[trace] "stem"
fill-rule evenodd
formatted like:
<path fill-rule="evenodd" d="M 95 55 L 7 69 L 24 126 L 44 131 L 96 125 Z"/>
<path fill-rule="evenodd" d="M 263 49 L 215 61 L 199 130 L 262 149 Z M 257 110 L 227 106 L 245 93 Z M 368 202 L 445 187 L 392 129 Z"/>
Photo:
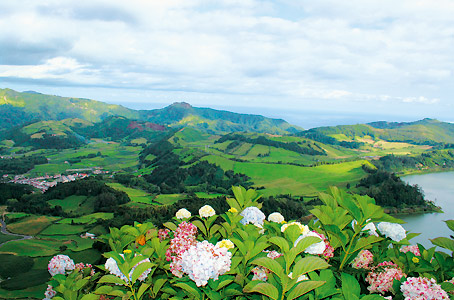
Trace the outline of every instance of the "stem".
<path fill-rule="evenodd" d="M 129 287 L 132 293 L 133 299 L 138 300 L 135 294 L 134 288 L 133 288 L 132 284 L 128 284 Z"/>
<path fill-rule="evenodd" d="M 360 232 L 354 234 L 351 240 L 348 248 L 343 259 L 339 268 L 340 272 L 342 270 L 347 258 L 350 253 L 350 250 L 353 244 L 353 242 L 352 242 L 355 238 L 361 231 L 358 231 Z"/>

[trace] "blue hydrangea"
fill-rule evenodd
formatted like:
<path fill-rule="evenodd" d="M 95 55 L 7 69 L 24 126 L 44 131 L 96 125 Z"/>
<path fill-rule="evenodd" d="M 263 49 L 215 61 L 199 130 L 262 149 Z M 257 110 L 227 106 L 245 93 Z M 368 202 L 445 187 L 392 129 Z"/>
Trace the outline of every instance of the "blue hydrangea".
<path fill-rule="evenodd" d="M 266 218 L 264 213 L 260 211 L 257 207 L 253 206 L 245 208 L 240 215 L 244 217 L 243 218 L 240 222 L 244 225 L 248 224 L 252 224 L 259 227 L 262 227 L 265 219 Z"/>

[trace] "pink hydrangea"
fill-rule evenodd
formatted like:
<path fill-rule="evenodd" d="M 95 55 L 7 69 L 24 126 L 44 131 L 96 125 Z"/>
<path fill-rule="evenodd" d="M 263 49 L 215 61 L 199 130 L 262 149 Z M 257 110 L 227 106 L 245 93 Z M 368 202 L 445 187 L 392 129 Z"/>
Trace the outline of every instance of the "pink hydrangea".
<path fill-rule="evenodd" d="M 369 266 L 373 261 L 373 254 L 368 250 L 361 250 L 351 264 L 353 268 L 358 269 L 367 269 L 371 268 Z"/>
<path fill-rule="evenodd" d="M 169 236 L 170 230 L 166 229 L 159 229 L 158 232 L 158 237 L 160 241 L 162 241 L 168 238 Z"/>
<path fill-rule="evenodd" d="M 408 245 L 410 246 L 405 246 L 401 247 L 400 251 L 404 253 L 410 252 L 414 254 L 416 256 L 421 256 L 419 249 L 417 245 Z"/>
<path fill-rule="evenodd" d="M 267 257 L 273 259 L 273 260 L 283 255 L 283 254 L 280 253 L 274 250 L 271 251 L 267 250 L 262 251 L 267 253 Z"/>
<path fill-rule="evenodd" d="M 182 254 L 186 251 L 192 246 L 196 245 L 197 227 L 191 223 L 182 222 L 174 232 L 174 238 L 171 240 L 170 245 L 166 252 L 166 257 L 167 261 L 171 261 L 170 265 L 170 269 L 173 275 L 181 278 L 183 274 L 181 263 L 181 258 Z"/>
<path fill-rule="evenodd" d="M 74 270 L 75 266 L 74 261 L 67 256 L 65 255 L 55 255 L 50 261 L 48 265 L 48 270 L 51 276 L 53 276 L 57 274 L 63 274 L 63 275 L 70 271 Z"/>
<path fill-rule="evenodd" d="M 91 264 L 85 264 L 81 262 L 82 263 L 79 263 L 75 264 L 75 270 L 77 270 L 81 271 L 88 268 L 91 269 L 90 274 L 92 277 L 95 273 L 95 272 Z"/>
<path fill-rule="evenodd" d="M 191 247 L 181 255 L 181 259 L 180 264 L 182 272 L 187 274 L 191 280 L 195 282 L 197 286 L 205 286 L 208 282 L 209 279 L 217 280 L 219 276 L 229 271 L 231 264 L 231 258 L 232 254 L 227 248 L 214 245 L 205 240 L 206 241 L 199 242 Z"/>
<path fill-rule="evenodd" d="M 449 299 L 447 293 L 438 285 L 434 279 L 430 279 L 423 277 L 408 277 L 406 281 L 401 285 L 401 290 L 406 300 L 438 300 Z"/>
<path fill-rule="evenodd" d="M 270 273 L 270 270 L 264 267 L 258 266 L 256 267 L 254 267 L 251 271 L 254 275 L 252 279 L 253 280 L 260 280 L 266 282 L 268 278 L 268 274 Z"/>
<path fill-rule="evenodd" d="M 53 298 L 57 293 L 50 284 L 49 286 L 48 284 L 48 286 L 45 292 L 44 291 L 45 298 L 42 300 L 49 300 Z"/>
<path fill-rule="evenodd" d="M 371 272 L 367 275 L 366 280 L 370 285 L 367 289 L 372 293 L 379 293 L 383 294 L 387 292 L 390 292 L 394 293 L 394 290 L 392 288 L 393 280 L 395 279 L 399 280 L 405 275 L 399 267 L 394 263 L 389 261 L 385 261 L 377 265 L 376 267 L 372 268 Z"/>

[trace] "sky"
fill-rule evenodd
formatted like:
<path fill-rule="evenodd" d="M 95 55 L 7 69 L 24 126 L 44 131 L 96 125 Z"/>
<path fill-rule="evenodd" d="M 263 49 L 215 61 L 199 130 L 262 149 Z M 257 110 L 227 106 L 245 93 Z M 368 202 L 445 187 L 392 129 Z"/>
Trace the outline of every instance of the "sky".
<path fill-rule="evenodd" d="M 454 0 L 348 0 L 290 0 L 270 1 L 248 0 L 41 0 L 0 0 L 0 88 L 10 88 L 20 91 L 32 90 L 48 94 L 88 98 L 135 108 L 152 109 L 183 101 L 198 107 L 209 107 L 245 113 L 254 113 L 280 118 L 304 127 L 358 123 L 381 120 L 394 121 L 413 121 L 427 117 L 454 123 Z"/>

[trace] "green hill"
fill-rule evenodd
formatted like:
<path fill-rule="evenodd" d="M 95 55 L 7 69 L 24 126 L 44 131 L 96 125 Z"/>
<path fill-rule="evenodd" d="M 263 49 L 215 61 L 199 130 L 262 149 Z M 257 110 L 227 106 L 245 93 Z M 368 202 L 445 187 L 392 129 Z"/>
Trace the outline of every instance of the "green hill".
<path fill-rule="evenodd" d="M 6 129 L 29 122 L 70 119 L 76 118 L 91 122 L 99 122 L 109 117 L 120 116 L 128 119 L 175 127 L 192 127 L 213 134 L 221 134 L 240 131 L 279 134 L 295 133 L 303 129 L 292 125 L 281 119 L 271 119 L 259 115 L 241 114 L 207 108 L 196 108 L 186 103 L 175 103 L 162 109 L 148 110 L 137 110 L 129 109 L 119 105 L 115 105 L 93 100 L 77 98 L 48 95 L 32 92 L 19 92 L 9 89 L 0 89 L 0 128 Z"/>
<path fill-rule="evenodd" d="M 361 142 L 360 138 L 369 138 L 376 141 L 381 139 L 390 142 L 403 142 L 420 145 L 422 144 L 429 145 L 433 145 L 443 143 L 454 143 L 454 124 L 426 118 L 415 122 L 386 122 L 382 121 L 365 124 L 333 126 L 315 128 L 298 133 L 297 135 L 306 137 L 330 144 L 339 144 L 344 142 L 344 147 L 348 147 L 348 143 Z M 351 148 L 358 148 L 362 144 L 350 144 Z"/>

